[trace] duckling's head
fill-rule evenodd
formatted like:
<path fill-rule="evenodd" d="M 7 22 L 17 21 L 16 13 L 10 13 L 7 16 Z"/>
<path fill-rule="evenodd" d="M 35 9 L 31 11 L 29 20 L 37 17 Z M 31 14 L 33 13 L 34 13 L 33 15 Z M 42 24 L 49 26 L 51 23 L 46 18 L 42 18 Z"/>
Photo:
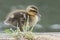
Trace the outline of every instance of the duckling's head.
<path fill-rule="evenodd" d="M 29 5 L 26 9 L 27 13 L 30 15 L 37 15 L 38 11 L 38 8 L 37 7 L 33 5 Z"/>

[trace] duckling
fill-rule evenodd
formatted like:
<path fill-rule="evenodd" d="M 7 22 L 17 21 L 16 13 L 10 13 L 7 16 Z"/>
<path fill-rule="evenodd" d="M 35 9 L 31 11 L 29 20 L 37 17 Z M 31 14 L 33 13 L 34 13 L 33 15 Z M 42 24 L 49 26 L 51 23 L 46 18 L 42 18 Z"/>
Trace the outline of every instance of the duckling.
<path fill-rule="evenodd" d="M 31 28 L 32 26 L 31 30 L 33 30 L 34 26 L 36 25 L 39 20 L 41 16 L 39 13 L 39 12 L 38 8 L 34 5 L 29 5 L 26 9 L 26 11 L 29 16 L 29 24 Z"/>
<path fill-rule="evenodd" d="M 25 10 L 17 10 L 10 12 L 8 16 L 6 18 L 4 22 L 6 25 L 12 25 L 16 27 L 17 27 L 17 24 L 21 32 L 22 30 L 23 32 L 23 27 L 26 23 L 27 25 L 27 19 L 28 21 L 28 23 L 29 27 L 33 27 L 31 29 L 32 31 L 34 27 L 37 23 L 39 19 L 39 15 L 41 18 L 41 15 L 40 15 L 37 7 L 33 5 L 29 5 Z M 28 17 L 29 17 L 30 18 L 28 18 Z"/>

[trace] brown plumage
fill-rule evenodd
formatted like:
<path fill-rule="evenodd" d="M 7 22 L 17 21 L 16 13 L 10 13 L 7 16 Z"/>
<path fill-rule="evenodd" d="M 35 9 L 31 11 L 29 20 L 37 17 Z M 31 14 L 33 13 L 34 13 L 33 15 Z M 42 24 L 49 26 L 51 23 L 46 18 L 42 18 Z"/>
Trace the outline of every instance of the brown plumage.
<path fill-rule="evenodd" d="M 9 14 L 4 22 L 4 23 L 8 25 L 12 25 L 17 27 L 18 24 L 18 28 L 19 27 L 21 31 L 23 31 L 22 27 L 26 21 L 26 12 L 23 10 L 17 10 L 15 11 L 14 11 L 10 13 Z"/>

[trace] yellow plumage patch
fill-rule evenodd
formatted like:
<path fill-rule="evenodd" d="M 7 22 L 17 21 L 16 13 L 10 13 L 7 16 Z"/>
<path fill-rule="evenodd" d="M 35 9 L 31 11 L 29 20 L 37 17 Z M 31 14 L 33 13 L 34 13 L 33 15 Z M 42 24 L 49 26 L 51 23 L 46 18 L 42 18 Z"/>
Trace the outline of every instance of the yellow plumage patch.
<path fill-rule="evenodd" d="M 34 12 L 28 12 L 29 15 L 34 16 L 35 16 L 36 13 Z"/>

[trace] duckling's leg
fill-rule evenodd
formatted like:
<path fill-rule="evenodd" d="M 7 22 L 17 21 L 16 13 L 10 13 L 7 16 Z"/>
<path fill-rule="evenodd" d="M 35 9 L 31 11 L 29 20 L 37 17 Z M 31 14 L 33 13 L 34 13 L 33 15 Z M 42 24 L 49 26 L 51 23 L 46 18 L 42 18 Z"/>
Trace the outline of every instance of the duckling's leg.
<path fill-rule="evenodd" d="M 18 22 L 17 23 L 19 24 L 17 24 L 21 32 L 22 30 L 23 32 L 23 29 L 21 25 L 22 25 L 19 19 L 18 18 Z"/>

